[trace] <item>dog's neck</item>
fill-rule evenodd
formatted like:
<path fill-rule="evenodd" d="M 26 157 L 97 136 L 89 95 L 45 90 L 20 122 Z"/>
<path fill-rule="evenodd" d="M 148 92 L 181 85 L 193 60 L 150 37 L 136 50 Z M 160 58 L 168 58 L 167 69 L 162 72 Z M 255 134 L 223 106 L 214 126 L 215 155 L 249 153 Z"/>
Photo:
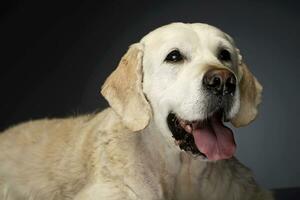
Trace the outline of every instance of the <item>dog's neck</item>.
<path fill-rule="evenodd" d="M 142 133 L 141 137 L 142 137 L 143 144 L 151 156 L 151 157 L 155 158 L 161 162 L 161 161 L 165 162 L 164 164 L 168 169 L 172 173 L 177 173 L 180 167 L 180 149 L 174 143 L 172 136 L 169 136 L 169 137 L 162 133 L 160 129 L 156 125 L 154 121 L 151 121 L 147 127 L 143 130 L 142 129 Z M 173 166 L 175 162 L 177 166 Z"/>

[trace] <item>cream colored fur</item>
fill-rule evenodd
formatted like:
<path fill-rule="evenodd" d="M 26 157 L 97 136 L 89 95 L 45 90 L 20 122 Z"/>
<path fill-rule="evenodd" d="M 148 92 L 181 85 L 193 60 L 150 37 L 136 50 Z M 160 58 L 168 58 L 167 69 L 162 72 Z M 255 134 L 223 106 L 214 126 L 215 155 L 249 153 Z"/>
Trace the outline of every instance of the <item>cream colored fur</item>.
<path fill-rule="evenodd" d="M 211 26 L 203 24 L 190 24 L 174 23 L 155 30 L 142 39 L 139 43 L 132 45 L 116 69 L 106 81 L 102 88 L 102 93 L 111 106 L 100 113 L 65 119 L 46 119 L 27 122 L 8 129 L 0 135 L 0 200 L 66 200 L 70 199 L 81 200 L 128 200 L 132 199 L 149 200 L 271 200 L 272 196 L 269 192 L 262 189 L 255 183 L 252 173 L 235 158 L 214 162 L 209 162 L 200 157 L 195 157 L 182 151 L 176 146 L 166 123 L 166 114 L 173 109 L 180 115 L 190 120 L 203 118 L 202 114 L 206 101 L 202 94 L 200 84 L 204 73 L 211 68 L 227 68 L 235 74 L 239 81 L 239 86 L 231 114 L 232 122 L 236 127 L 250 123 L 256 116 L 262 88 L 243 62 L 231 38 L 226 34 Z M 177 66 L 164 63 L 163 58 L 174 47 L 182 49 L 189 57 L 188 61 Z M 214 54 L 216 47 L 220 44 L 227 47 L 233 55 L 233 62 L 225 65 L 219 62 Z"/>

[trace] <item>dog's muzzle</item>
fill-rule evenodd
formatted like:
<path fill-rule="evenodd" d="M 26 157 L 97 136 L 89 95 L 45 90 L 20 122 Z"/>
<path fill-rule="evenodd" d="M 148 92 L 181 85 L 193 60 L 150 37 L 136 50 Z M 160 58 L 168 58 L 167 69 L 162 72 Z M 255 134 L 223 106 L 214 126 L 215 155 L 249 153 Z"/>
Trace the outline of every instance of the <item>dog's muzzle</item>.
<path fill-rule="evenodd" d="M 206 93 L 205 97 L 206 99 L 203 105 L 204 110 L 200 111 L 204 113 L 205 118 L 191 121 L 180 118 L 178 114 L 170 112 L 167 118 L 167 122 L 170 130 L 176 142 L 182 150 L 190 152 L 195 155 L 201 155 L 210 160 L 216 160 L 227 159 L 233 156 L 236 147 L 232 130 L 224 125 L 224 122 L 229 120 L 229 114 L 233 106 L 236 89 L 236 79 L 233 73 L 226 69 L 212 69 L 205 73 L 202 83 L 204 92 Z"/>

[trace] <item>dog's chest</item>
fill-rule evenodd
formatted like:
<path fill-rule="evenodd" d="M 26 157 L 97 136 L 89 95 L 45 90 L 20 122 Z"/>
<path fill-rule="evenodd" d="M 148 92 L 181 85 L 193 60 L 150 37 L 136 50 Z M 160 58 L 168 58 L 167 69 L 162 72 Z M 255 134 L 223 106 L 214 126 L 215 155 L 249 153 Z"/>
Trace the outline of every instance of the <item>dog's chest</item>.
<path fill-rule="evenodd" d="M 175 200 L 181 200 L 188 199 L 192 200 L 197 199 L 197 200 L 202 199 L 201 196 L 201 176 L 206 173 L 206 166 L 204 165 L 200 165 L 196 162 L 192 160 L 189 156 L 182 152 L 181 157 L 181 168 L 177 177 L 175 187 L 174 194 L 175 192 Z"/>
<path fill-rule="evenodd" d="M 245 168 L 234 159 L 227 161 L 221 161 L 216 163 L 200 161 L 189 156 L 185 155 L 181 155 L 182 165 L 181 169 L 176 180 L 175 191 L 175 200 L 217 200 L 221 199 L 225 200 L 240 199 L 249 199 L 253 191 L 254 186 L 253 179 L 251 178 L 249 170 Z"/>

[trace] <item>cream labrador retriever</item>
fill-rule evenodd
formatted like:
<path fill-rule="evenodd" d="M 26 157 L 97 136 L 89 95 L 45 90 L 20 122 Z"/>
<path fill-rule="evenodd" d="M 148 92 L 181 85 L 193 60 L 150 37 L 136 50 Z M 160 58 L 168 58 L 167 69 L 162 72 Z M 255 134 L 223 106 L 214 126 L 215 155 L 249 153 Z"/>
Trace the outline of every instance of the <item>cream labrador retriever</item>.
<path fill-rule="evenodd" d="M 104 83 L 101 92 L 111 106 L 100 113 L 65 119 L 46 119 L 28 122 L 10 128 L 0 135 L 0 200 L 18 200 L 22 199 L 39 200 L 65 200 L 69 199 L 82 200 L 129 200 L 134 199 L 149 200 L 272 200 L 271 194 L 258 186 L 249 170 L 233 157 L 236 147 L 232 131 L 223 123 L 229 121 L 236 127 L 247 125 L 256 117 L 262 89 L 261 86 L 245 65 L 239 52 L 230 36 L 216 28 L 205 24 L 192 24 L 174 23 L 157 29 L 147 35 L 138 43 L 132 45 L 124 56 L 115 70 Z"/>

